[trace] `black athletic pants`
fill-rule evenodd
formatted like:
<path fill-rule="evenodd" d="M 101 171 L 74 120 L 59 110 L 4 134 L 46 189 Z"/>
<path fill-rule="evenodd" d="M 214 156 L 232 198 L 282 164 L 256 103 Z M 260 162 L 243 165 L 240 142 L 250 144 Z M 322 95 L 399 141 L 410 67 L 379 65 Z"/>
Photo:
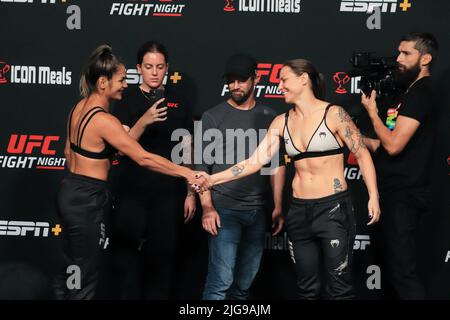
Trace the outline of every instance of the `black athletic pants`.
<path fill-rule="evenodd" d="M 74 300 L 98 298 L 97 293 L 100 278 L 103 278 L 102 269 L 103 251 L 109 247 L 109 229 L 107 221 L 111 208 L 111 197 L 107 182 L 90 177 L 69 173 L 62 181 L 57 198 L 58 215 L 62 224 L 62 231 L 64 258 L 64 267 L 57 279 L 56 288 L 56 299 L 69 299 Z"/>
<path fill-rule="evenodd" d="M 293 198 L 287 217 L 287 230 L 290 243 L 291 256 L 295 264 L 299 294 L 299 299 L 316 299 L 320 297 L 321 287 L 321 268 L 324 267 L 326 298 L 335 299 L 350 299 L 354 298 L 352 282 L 352 253 L 355 234 L 355 220 L 352 202 L 348 190 L 333 195 L 318 199 L 303 199 Z"/>

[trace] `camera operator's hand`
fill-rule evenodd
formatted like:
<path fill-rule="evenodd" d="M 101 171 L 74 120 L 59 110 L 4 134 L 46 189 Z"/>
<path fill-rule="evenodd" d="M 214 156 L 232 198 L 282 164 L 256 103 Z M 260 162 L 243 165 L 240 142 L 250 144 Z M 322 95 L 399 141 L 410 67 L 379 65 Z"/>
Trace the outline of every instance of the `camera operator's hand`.
<path fill-rule="evenodd" d="M 376 100 L 376 92 L 377 91 L 373 90 L 372 91 L 369 98 L 364 92 L 362 92 L 361 97 L 361 103 L 367 111 L 369 114 L 369 116 L 378 114 L 378 110 Z"/>

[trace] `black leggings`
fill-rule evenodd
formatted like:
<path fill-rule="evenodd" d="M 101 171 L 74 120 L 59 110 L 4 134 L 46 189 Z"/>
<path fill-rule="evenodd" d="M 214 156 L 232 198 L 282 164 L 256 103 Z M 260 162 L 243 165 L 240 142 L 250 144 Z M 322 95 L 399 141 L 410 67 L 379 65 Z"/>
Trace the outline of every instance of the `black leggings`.
<path fill-rule="evenodd" d="M 111 197 L 107 183 L 104 181 L 89 177 L 70 173 L 62 181 L 58 194 L 57 200 L 58 214 L 63 227 L 62 232 L 64 256 L 64 269 L 56 282 L 56 295 L 58 299 L 72 299 L 76 300 L 96 298 L 97 288 L 101 274 L 100 267 L 104 250 L 109 247 L 109 229 L 106 222 L 111 211 Z M 80 272 L 80 281 L 78 286 L 75 276 L 77 268 Z"/>
<path fill-rule="evenodd" d="M 320 277 L 321 269 L 321 258 L 325 269 L 326 277 L 325 285 L 326 298 L 337 299 L 350 299 L 354 297 L 352 285 L 351 267 L 352 263 L 352 251 L 355 234 L 355 220 L 352 202 L 348 190 L 333 195 L 318 199 L 303 199 L 293 198 L 287 217 L 287 231 L 290 242 L 291 256 L 295 264 L 300 299 L 316 299 L 320 297 L 321 285 Z"/>

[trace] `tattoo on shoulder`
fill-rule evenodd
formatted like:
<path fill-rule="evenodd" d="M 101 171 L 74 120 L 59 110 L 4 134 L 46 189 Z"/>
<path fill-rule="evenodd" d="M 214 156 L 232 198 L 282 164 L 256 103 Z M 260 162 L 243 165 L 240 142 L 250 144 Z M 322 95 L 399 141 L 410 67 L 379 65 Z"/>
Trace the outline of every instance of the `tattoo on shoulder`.
<path fill-rule="evenodd" d="M 339 179 L 338 178 L 334 178 L 333 182 L 334 182 L 333 186 L 335 194 L 336 193 L 338 193 L 343 191 L 343 187 Z"/>
<path fill-rule="evenodd" d="M 231 173 L 232 171 L 233 176 L 237 176 L 242 173 L 243 169 L 244 171 L 244 166 L 238 166 L 236 165 L 231 168 Z"/>
<path fill-rule="evenodd" d="M 353 120 L 352 119 L 348 113 L 346 112 L 344 108 L 340 107 L 338 107 L 338 112 L 337 116 L 341 123 L 345 122 L 349 122 Z"/>

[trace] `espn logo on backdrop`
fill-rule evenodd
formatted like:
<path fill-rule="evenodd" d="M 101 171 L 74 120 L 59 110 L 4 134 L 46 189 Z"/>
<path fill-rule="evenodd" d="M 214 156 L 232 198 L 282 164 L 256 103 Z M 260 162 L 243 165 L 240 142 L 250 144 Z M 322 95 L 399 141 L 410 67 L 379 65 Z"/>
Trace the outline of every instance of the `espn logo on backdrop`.
<path fill-rule="evenodd" d="M 9 169 L 42 169 L 63 170 L 66 161 L 65 157 L 53 157 L 57 154 L 56 149 L 61 137 L 53 135 L 39 135 L 17 134 L 12 134 L 9 139 L 6 150 L 7 155 L 0 155 L 0 169 L 4 168 Z"/>
<path fill-rule="evenodd" d="M 356 235 L 354 243 L 353 250 L 366 250 L 367 246 L 371 244 L 369 235 Z"/>
<path fill-rule="evenodd" d="M 410 1 L 406 0 L 400 0 L 400 4 L 398 0 L 346 0 L 342 0 L 340 6 L 340 12 L 349 12 L 370 13 L 374 12 L 374 8 L 379 7 L 381 12 L 386 13 L 396 13 L 398 7 L 402 11 L 407 11 L 412 5 Z"/>
<path fill-rule="evenodd" d="M 255 90 L 255 95 L 258 99 L 260 97 L 269 98 L 283 98 L 283 96 L 278 89 L 278 85 L 280 81 L 279 74 L 283 64 L 269 63 L 257 63 L 257 73 L 260 77 L 260 82 L 256 85 Z M 221 96 L 225 96 L 229 91 L 228 85 L 224 84 L 222 89 Z"/>
<path fill-rule="evenodd" d="M 0 236 L 17 236 L 24 237 L 28 236 L 39 237 L 48 237 L 50 231 L 54 236 L 58 236 L 62 231 L 61 227 L 58 223 L 51 228 L 48 222 L 19 221 L 0 220 Z"/>
<path fill-rule="evenodd" d="M 142 77 L 138 71 L 138 70 L 134 68 L 131 68 L 126 70 L 126 80 L 128 85 L 140 84 L 143 82 Z M 181 82 L 183 77 L 180 71 L 172 71 L 164 76 L 163 83 L 161 84 L 166 85 L 168 81 L 175 85 Z"/>
<path fill-rule="evenodd" d="M 129 1 L 116 2 L 112 3 L 109 14 L 111 15 L 126 16 L 144 16 L 167 17 L 178 17 L 183 16 L 184 10 L 186 6 L 185 1 L 181 0 L 127 0 Z"/>

